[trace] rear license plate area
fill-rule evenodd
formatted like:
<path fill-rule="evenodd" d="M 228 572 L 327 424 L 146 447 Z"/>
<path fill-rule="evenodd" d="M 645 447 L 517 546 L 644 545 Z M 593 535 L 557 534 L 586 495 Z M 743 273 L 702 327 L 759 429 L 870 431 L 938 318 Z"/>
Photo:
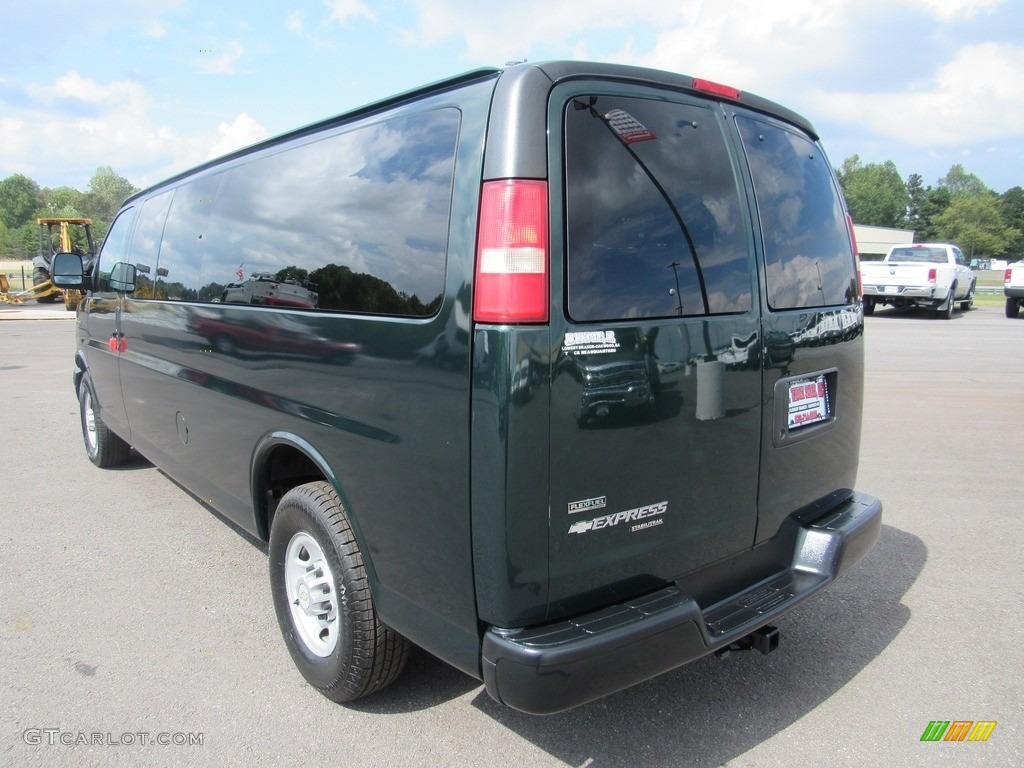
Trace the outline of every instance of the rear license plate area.
<path fill-rule="evenodd" d="M 831 429 L 835 425 L 838 381 L 838 369 L 812 372 L 781 379 L 775 384 L 773 445 L 779 447 L 804 440 Z"/>

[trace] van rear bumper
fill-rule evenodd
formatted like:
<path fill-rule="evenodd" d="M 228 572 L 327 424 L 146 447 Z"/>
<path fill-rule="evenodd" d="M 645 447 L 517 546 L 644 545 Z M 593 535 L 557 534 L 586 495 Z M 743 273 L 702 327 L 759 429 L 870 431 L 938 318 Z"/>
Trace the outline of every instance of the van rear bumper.
<path fill-rule="evenodd" d="M 800 528 L 791 567 L 703 609 L 693 598 L 674 586 L 594 612 L 544 626 L 522 629 L 489 628 L 483 639 L 482 670 L 486 690 L 494 700 L 528 713 L 545 714 L 562 711 L 637 684 L 737 641 L 796 606 L 843 574 L 872 550 L 881 530 L 882 505 L 879 499 L 857 493 L 815 523 Z"/>

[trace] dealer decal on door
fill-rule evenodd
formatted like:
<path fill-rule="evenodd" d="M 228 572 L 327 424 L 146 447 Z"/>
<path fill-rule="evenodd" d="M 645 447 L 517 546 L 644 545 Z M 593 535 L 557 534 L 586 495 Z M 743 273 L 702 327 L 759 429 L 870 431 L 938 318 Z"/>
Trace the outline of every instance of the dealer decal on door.
<path fill-rule="evenodd" d="M 634 523 L 630 528 L 630 533 L 662 525 L 664 520 L 661 516 L 665 514 L 668 504 L 667 500 L 649 505 L 573 523 L 567 532 L 571 534 L 579 534 L 601 529 L 613 527 L 626 522 Z"/>

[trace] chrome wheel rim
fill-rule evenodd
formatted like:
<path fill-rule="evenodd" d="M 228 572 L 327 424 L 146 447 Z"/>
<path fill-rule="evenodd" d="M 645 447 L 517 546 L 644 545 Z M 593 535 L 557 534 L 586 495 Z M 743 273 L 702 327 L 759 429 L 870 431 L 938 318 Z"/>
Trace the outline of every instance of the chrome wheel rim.
<path fill-rule="evenodd" d="M 340 625 L 334 576 L 317 541 L 306 532 L 298 532 L 291 538 L 285 552 L 284 577 L 292 623 L 298 636 L 309 651 L 322 659 L 332 654 L 337 646 Z"/>
<path fill-rule="evenodd" d="M 90 455 L 95 455 L 97 450 L 97 439 L 96 416 L 89 390 L 86 388 L 83 393 L 82 405 L 83 411 L 83 423 L 85 439 L 88 451 Z"/>

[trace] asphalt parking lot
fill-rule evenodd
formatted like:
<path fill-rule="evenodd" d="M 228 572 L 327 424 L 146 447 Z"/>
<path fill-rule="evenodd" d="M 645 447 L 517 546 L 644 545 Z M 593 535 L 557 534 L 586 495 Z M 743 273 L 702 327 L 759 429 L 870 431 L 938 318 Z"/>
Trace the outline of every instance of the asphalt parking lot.
<path fill-rule="evenodd" d="M 884 528 L 877 548 L 839 583 L 778 621 L 783 640 L 776 654 L 711 657 L 574 711 L 544 718 L 524 715 L 492 703 L 478 682 L 418 651 L 397 685 L 350 708 L 332 704 L 304 684 L 280 639 L 269 594 L 265 551 L 139 457 L 118 471 L 98 471 L 84 456 L 72 383 L 73 321 L 10 319 L 0 323 L 0 683 L 0 766 L 114 765 L 577 766 L 845 766 L 1024 765 L 1024 622 L 1021 617 L 1024 472 L 1024 320 L 1006 320 L 1001 308 L 983 307 L 945 321 L 881 308 L 867 323 L 867 382 L 859 487 L 885 501 Z M 921 742 L 921 735 L 932 720 L 997 721 L 987 742 Z"/>

